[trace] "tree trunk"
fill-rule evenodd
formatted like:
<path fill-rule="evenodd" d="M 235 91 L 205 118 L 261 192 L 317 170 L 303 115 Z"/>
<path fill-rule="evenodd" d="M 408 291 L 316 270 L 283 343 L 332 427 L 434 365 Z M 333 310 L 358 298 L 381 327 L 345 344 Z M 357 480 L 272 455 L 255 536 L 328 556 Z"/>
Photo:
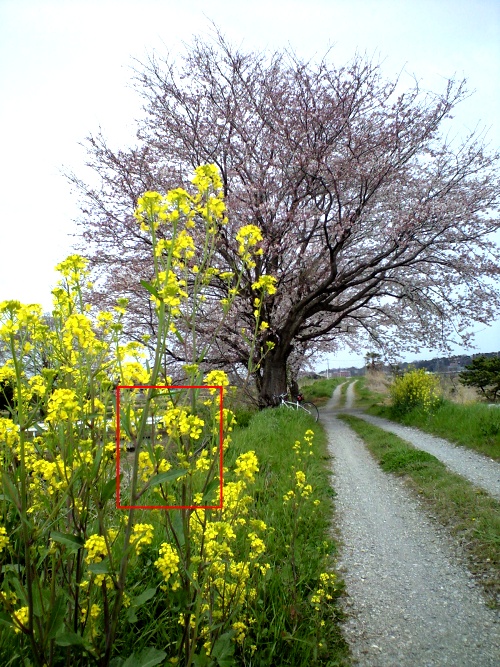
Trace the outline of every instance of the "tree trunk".
<path fill-rule="evenodd" d="M 269 354 L 262 363 L 260 380 L 259 385 L 259 406 L 261 409 L 270 405 L 276 405 L 279 399 L 275 398 L 287 391 L 287 360 L 288 356 L 281 351 L 273 350 L 274 354 Z"/>

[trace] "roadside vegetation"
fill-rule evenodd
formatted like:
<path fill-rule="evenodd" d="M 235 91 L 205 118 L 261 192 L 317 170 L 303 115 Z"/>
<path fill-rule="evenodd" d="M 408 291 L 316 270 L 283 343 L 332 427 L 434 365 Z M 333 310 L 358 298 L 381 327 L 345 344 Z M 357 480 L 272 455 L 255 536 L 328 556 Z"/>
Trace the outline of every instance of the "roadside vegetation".
<path fill-rule="evenodd" d="M 254 450 L 261 466 L 255 488 L 256 517 L 267 525 L 266 556 L 270 566 L 263 595 L 255 604 L 254 640 L 258 648 L 251 665 L 288 665 L 292 666 L 325 665 L 332 666 L 349 664 L 347 647 L 339 631 L 340 610 L 336 603 L 343 586 L 334 573 L 336 545 L 332 537 L 333 491 L 330 485 L 330 470 L 326 436 L 321 426 L 302 413 L 283 409 L 268 409 L 253 415 L 247 428 L 237 428 L 232 435 L 236 456 Z M 314 439 L 298 441 L 299 435 L 314 429 Z M 309 494 L 308 484 L 313 487 Z"/>
<path fill-rule="evenodd" d="M 230 394 L 228 374 L 207 364 L 208 345 L 199 350 L 181 328 L 186 321 L 195 326 L 199 306 L 210 292 L 215 234 L 225 220 L 220 177 L 214 166 L 206 165 L 195 170 L 192 195 L 178 188 L 164 195 L 149 191 L 140 198 L 134 216 L 142 232 L 150 234 L 155 271 L 151 281 L 140 283 L 150 297 L 158 328 L 152 357 L 140 342 L 127 340 L 123 324 L 128 301 L 122 298 L 113 310 L 91 313 L 85 305 L 85 290 L 92 290 L 86 259 L 73 254 L 56 267 L 62 276 L 53 292 L 54 308 L 49 321 L 37 304 L 24 305 L 15 300 L 0 302 L 0 382 L 14 390 L 4 393 L 6 414 L 0 417 L 0 666 L 33 667 L 150 667 L 161 664 L 182 667 L 218 667 L 280 665 L 345 665 L 347 652 L 338 634 L 336 601 L 342 590 L 334 570 L 334 544 L 328 536 L 331 498 L 323 432 L 307 415 L 277 409 L 251 416 L 247 408 L 235 409 L 240 425 L 236 433 L 235 413 L 222 400 Z M 275 277 L 262 275 L 253 284 L 256 324 L 252 340 L 258 360 L 271 348 L 261 344 L 261 306 L 274 289 Z M 239 275 L 255 265 L 260 229 L 248 225 L 238 231 Z M 165 374 L 166 342 L 170 333 L 183 342 L 191 363 L 172 367 L 178 381 Z M 236 288 L 218 305 L 222 322 L 237 295 Z M 201 246 L 199 266 L 190 262 L 195 252 L 194 227 Z M 162 224 L 171 238 L 159 238 Z M 183 288 L 190 284 L 192 300 Z"/>
<path fill-rule="evenodd" d="M 350 425 L 363 440 L 384 471 L 404 477 L 411 487 L 425 503 L 432 516 L 442 523 L 457 540 L 467 557 L 469 569 L 478 579 L 492 605 L 498 606 L 500 602 L 500 503 L 462 477 L 448 471 L 443 463 L 431 454 L 417 449 L 397 436 L 350 415 L 341 415 L 340 418 Z"/>
<path fill-rule="evenodd" d="M 441 398 L 431 410 L 423 409 L 422 405 L 417 405 L 406 411 L 395 409 L 390 400 L 389 383 L 383 379 L 380 372 L 376 378 L 365 377 L 360 379 L 355 386 L 357 397 L 357 406 L 366 409 L 368 413 L 396 421 L 405 425 L 417 427 L 429 433 L 446 439 L 479 452 L 495 460 L 500 460 L 500 407 L 492 406 L 477 401 L 466 403 L 456 403 L 446 398 Z"/>
<path fill-rule="evenodd" d="M 313 402 L 319 407 L 325 405 L 331 396 L 335 388 L 347 380 L 344 378 L 333 378 L 331 379 L 323 379 L 314 381 L 313 383 L 301 386 L 301 391 L 304 397 L 304 400 Z"/>

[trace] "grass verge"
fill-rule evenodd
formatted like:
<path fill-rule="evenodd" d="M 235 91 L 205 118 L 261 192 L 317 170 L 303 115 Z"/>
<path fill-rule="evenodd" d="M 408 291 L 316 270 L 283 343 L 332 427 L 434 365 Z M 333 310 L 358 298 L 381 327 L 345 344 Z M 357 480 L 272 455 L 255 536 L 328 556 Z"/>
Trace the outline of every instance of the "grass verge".
<path fill-rule="evenodd" d="M 260 472 L 257 478 L 256 494 L 258 518 L 267 524 L 267 559 L 271 566 L 268 576 L 265 596 L 257 601 L 255 613 L 258 632 L 254 666 L 286 665 L 295 666 L 323 665 L 331 667 L 349 664 L 348 649 L 340 632 L 341 612 L 336 600 L 341 595 L 342 585 L 338 581 L 330 592 L 332 599 L 315 605 L 314 596 L 321 588 L 321 574 L 332 570 L 337 547 L 331 536 L 331 519 L 333 512 L 333 492 L 330 482 L 326 436 L 321 426 L 313 422 L 307 415 L 283 409 L 268 409 L 253 416 L 247 428 L 236 429 L 232 436 L 235 455 L 254 449 L 259 460 Z M 296 474 L 299 470 L 305 473 L 306 483 L 312 483 L 312 493 L 306 498 L 298 493 Z M 299 448 L 296 443 L 309 428 L 315 432 L 312 448 L 304 441 Z M 295 490 L 295 498 L 285 503 L 283 497 Z"/>
<path fill-rule="evenodd" d="M 490 407 L 483 403 L 460 404 L 445 400 L 431 413 L 416 409 L 402 415 L 395 412 L 388 403 L 388 396 L 369 389 L 365 378 L 361 378 L 356 385 L 357 406 L 366 409 L 368 413 L 386 418 L 409 426 L 413 426 L 432 434 L 446 439 L 460 445 L 474 450 L 500 462 L 500 407 Z"/>
<path fill-rule="evenodd" d="M 431 454 L 417 449 L 397 436 L 350 415 L 339 415 L 361 437 L 384 471 L 403 476 L 432 513 L 458 541 L 467 558 L 469 569 L 479 581 L 492 605 L 498 607 L 500 602 L 500 503 L 460 476 L 448 471 L 444 464 Z"/>
<path fill-rule="evenodd" d="M 305 400 L 315 403 L 318 407 L 326 404 L 326 403 L 331 397 L 334 390 L 337 386 L 345 382 L 345 378 L 334 378 L 330 379 L 322 379 L 314 382 L 301 388 Z"/>

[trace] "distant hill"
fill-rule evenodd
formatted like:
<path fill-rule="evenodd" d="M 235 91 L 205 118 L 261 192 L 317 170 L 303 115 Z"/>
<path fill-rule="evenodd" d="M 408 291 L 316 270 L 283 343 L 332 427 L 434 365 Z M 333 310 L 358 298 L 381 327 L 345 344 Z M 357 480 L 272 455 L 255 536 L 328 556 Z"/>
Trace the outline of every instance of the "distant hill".
<path fill-rule="evenodd" d="M 473 358 L 482 357 L 480 356 L 491 357 L 500 356 L 500 350 L 499 352 L 481 353 L 470 355 L 456 355 L 449 357 L 440 357 L 427 360 L 421 360 L 408 363 L 402 363 L 398 365 L 400 369 L 405 370 L 410 367 L 419 369 L 423 368 L 430 372 L 441 373 L 451 373 L 463 371 L 465 366 L 471 363 Z"/>
<path fill-rule="evenodd" d="M 439 357 L 428 360 L 421 360 L 409 362 L 405 362 L 395 365 L 384 365 L 382 370 L 390 371 L 396 368 L 400 371 L 405 371 L 411 368 L 421 369 L 422 368 L 430 372 L 439 373 L 458 373 L 464 369 L 466 365 L 470 364 L 473 359 L 481 356 L 490 357 L 500 356 L 500 351 L 496 352 L 484 353 L 477 353 L 470 355 L 455 355 L 448 357 Z M 331 368 L 318 371 L 317 376 L 326 377 L 328 373 L 330 377 L 347 376 L 357 376 L 365 374 L 365 367 L 358 368 L 352 367 L 347 368 Z"/>

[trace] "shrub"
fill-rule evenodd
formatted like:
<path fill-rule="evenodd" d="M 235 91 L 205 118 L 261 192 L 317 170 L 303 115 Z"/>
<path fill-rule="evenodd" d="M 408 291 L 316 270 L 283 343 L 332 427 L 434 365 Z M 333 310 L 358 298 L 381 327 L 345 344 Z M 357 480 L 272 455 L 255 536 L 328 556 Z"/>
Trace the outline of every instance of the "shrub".
<path fill-rule="evenodd" d="M 392 409 L 398 414 L 404 414 L 416 409 L 429 413 L 436 409 L 441 402 L 441 398 L 439 390 L 439 382 L 437 377 L 428 373 L 423 369 L 409 371 L 401 377 L 394 380 L 390 388 L 390 393 L 392 401 Z"/>

